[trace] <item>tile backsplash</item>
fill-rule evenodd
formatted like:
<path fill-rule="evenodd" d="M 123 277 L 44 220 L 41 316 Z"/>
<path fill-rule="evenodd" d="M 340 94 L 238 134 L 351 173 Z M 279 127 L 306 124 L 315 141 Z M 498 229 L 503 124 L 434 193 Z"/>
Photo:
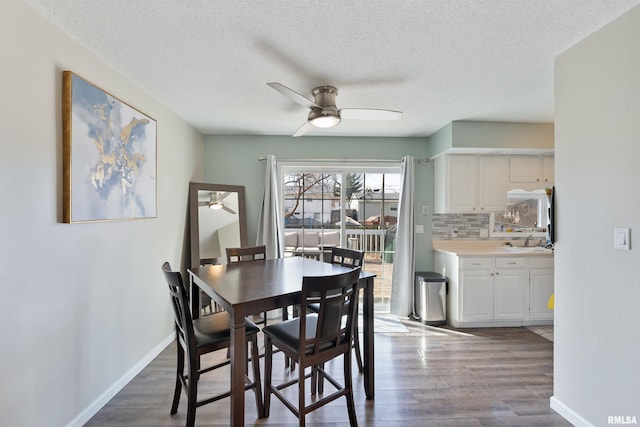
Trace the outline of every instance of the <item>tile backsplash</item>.
<path fill-rule="evenodd" d="M 432 238 L 435 240 L 475 240 L 488 239 L 488 232 L 489 228 L 490 214 L 486 213 L 463 213 L 459 214 L 432 214 Z M 454 238 L 453 234 L 454 230 L 458 230 Z"/>

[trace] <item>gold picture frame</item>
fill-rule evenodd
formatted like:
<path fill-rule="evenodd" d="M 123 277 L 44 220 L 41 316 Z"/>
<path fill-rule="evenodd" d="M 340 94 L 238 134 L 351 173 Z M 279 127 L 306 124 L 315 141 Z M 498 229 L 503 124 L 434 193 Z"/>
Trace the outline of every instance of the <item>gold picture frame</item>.
<path fill-rule="evenodd" d="M 149 218 L 157 217 L 157 186 L 156 181 L 157 159 L 157 125 L 155 120 L 72 72 L 63 70 L 62 114 L 63 126 L 63 223 L 74 223 Z"/>

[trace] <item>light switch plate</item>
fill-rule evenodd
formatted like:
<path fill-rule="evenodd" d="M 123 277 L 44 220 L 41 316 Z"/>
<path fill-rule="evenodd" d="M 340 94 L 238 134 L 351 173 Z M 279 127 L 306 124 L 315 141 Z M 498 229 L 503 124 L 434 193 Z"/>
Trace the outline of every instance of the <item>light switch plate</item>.
<path fill-rule="evenodd" d="M 630 250 L 630 228 L 614 228 L 614 248 L 617 249 Z"/>

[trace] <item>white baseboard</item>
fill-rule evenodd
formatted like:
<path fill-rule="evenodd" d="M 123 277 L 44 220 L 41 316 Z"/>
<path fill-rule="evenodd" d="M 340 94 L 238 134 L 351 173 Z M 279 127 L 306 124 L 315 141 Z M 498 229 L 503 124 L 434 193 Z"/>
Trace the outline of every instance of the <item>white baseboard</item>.
<path fill-rule="evenodd" d="M 554 396 L 550 397 L 550 407 L 560 415 L 576 427 L 596 427 L 590 423 Z"/>
<path fill-rule="evenodd" d="M 88 421 L 101 409 L 121 390 L 138 374 L 175 339 L 175 333 L 172 333 L 163 340 L 154 348 L 141 360 L 135 365 L 122 377 L 110 387 L 100 396 L 86 408 L 73 420 L 66 427 L 82 427 Z"/>

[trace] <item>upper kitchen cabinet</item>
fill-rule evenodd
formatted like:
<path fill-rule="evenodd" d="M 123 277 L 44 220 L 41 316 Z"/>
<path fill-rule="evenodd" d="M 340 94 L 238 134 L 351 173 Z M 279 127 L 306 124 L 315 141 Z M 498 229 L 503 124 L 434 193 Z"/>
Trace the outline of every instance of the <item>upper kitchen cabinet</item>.
<path fill-rule="evenodd" d="M 510 156 L 509 161 L 509 186 L 512 188 L 521 188 L 527 190 L 531 190 L 540 189 L 552 186 L 555 178 L 554 173 L 555 164 L 554 157 L 548 156 Z"/>
<path fill-rule="evenodd" d="M 440 213 L 465 213 L 502 211 L 506 209 L 507 202 L 506 193 L 508 185 L 508 156 L 460 155 L 443 155 L 434 160 L 435 212 Z"/>

